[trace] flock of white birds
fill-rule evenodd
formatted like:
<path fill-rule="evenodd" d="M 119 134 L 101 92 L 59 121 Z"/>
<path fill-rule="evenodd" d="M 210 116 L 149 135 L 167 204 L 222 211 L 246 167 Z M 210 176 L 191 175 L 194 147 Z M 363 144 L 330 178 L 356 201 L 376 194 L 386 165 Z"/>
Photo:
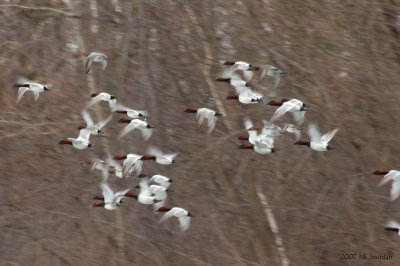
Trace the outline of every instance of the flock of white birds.
<path fill-rule="evenodd" d="M 96 196 L 92 199 L 97 200 L 91 207 L 103 207 L 108 210 L 115 210 L 125 203 L 122 199 L 132 197 L 142 204 L 153 205 L 154 212 L 165 212 L 159 223 L 171 217 L 177 217 L 182 232 L 186 231 L 189 227 L 192 215 L 189 211 L 179 207 L 164 207 L 168 190 L 172 180 L 166 176 L 160 175 L 149 176 L 141 173 L 143 162 L 147 160 L 154 160 L 157 164 L 169 165 L 175 162 L 174 158 L 177 154 L 165 154 L 155 147 L 150 147 L 147 155 L 129 154 L 121 156 L 108 156 L 104 160 L 100 159 L 87 160 L 81 164 L 91 165 L 91 172 L 95 169 L 102 172 L 102 180 L 99 185 L 103 196 Z M 286 99 L 269 101 L 267 105 L 278 107 L 269 121 L 263 120 L 263 128 L 255 127 L 250 118 L 244 118 L 244 124 L 249 136 L 240 136 L 238 140 L 246 140 L 250 143 L 239 145 L 239 149 L 250 149 L 260 154 L 268 154 L 278 151 L 274 144 L 276 138 L 287 132 L 295 135 L 297 145 L 305 145 L 316 151 L 326 151 L 334 149 L 328 145 L 339 129 L 336 128 L 322 136 L 315 123 L 309 123 L 308 128 L 309 141 L 300 140 L 302 132 L 301 125 L 303 124 L 308 105 L 297 99 Z M 81 113 L 82 117 L 86 123 L 86 127 L 80 127 L 80 132 L 78 138 L 68 138 L 61 140 L 58 144 L 67 144 L 81 150 L 91 147 L 90 136 L 101 134 L 101 129 L 111 121 L 113 112 L 127 115 L 130 119 L 122 118 L 117 122 L 127 124 L 118 137 L 118 141 L 135 129 L 139 129 L 145 142 L 150 139 L 154 127 L 147 122 L 148 112 L 141 110 L 135 110 L 118 103 L 116 97 L 106 92 L 91 94 L 92 98 Z M 216 82 L 226 82 L 234 87 L 235 92 L 225 98 L 229 100 L 237 100 L 243 104 L 256 104 L 262 102 L 263 94 L 252 90 L 249 82 L 258 73 L 259 81 L 268 76 L 273 79 L 274 84 L 270 95 L 274 95 L 282 75 L 288 74 L 273 66 L 268 65 L 260 66 L 255 66 L 243 61 L 224 61 L 220 63 L 226 67 Z M 108 184 L 108 179 L 110 174 L 122 179 L 136 175 L 141 180 L 135 188 L 141 189 L 138 194 L 131 192 L 132 188 L 114 192 Z M 218 117 L 223 115 L 209 108 L 186 108 L 185 113 L 196 113 L 199 127 L 206 117 L 208 123 L 208 135 L 213 131 Z M 41 92 L 48 91 L 51 85 L 45 85 L 20 79 L 15 86 L 19 88 L 17 98 L 18 104 L 27 91 L 32 91 L 36 102 Z M 376 171 L 372 174 L 385 175 L 379 186 L 392 180 L 391 200 L 395 200 L 400 194 L 400 171 L 392 170 L 388 171 Z M 104 120 L 96 123 L 90 118 L 89 109 L 101 102 L 108 102 L 111 114 Z M 88 74 L 94 62 L 101 64 L 103 71 L 107 65 L 107 56 L 93 51 L 86 59 L 86 73 Z M 386 225 L 385 230 L 397 232 L 400 236 L 400 224 L 390 219 Z M 296 124 L 282 123 L 277 126 L 274 122 L 284 117 L 286 113 L 291 113 Z M 123 160 L 121 165 L 117 160 Z"/>

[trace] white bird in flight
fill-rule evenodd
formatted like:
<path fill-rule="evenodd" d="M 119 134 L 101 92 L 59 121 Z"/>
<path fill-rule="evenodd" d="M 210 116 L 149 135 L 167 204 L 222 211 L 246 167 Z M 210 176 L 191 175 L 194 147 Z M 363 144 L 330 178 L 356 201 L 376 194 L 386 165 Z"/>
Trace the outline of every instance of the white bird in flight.
<path fill-rule="evenodd" d="M 125 197 L 125 196 L 129 191 L 131 189 L 127 189 L 119 191 L 115 193 L 112 190 L 107 182 L 108 181 L 104 181 L 100 183 L 100 187 L 102 191 L 104 203 L 93 203 L 92 207 L 103 207 L 108 210 L 114 210 L 121 206 L 121 199 Z M 94 197 L 94 199 L 98 199 L 101 200 L 101 197 Z"/>
<path fill-rule="evenodd" d="M 121 132 L 118 138 L 119 139 L 120 139 L 130 132 L 135 129 L 139 129 L 141 131 L 143 139 L 146 141 L 151 137 L 154 126 L 151 125 L 146 121 L 138 119 L 130 119 L 122 118 L 117 121 L 120 123 L 129 123 Z"/>
<path fill-rule="evenodd" d="M 295 142 L 295 144 L 300 145 L 304 145 L 308 146 L 312 149 L 318 151 L 323 151 L 332 150 L 333 148 L 327 145 L 330 141 L 335 135 L 338 132 L 339 128 L 335 128 L 335 129 L 321 136 L 320 132 L 315 124 L 311 123 L 308 127 L 308 133 L 310 137 L 310 142 L 304 141 L 299 141 Z"/>
<path fill-rule="evenodd" d="M 101 130 L 105 125 L 111 121 L 112 117 L 112 115 L 110 115 L 105 119 L 95 124 L 94 123 L 90 116 L 89 112 L 87 110 L 83 110 L 81 113 L 82 116 L 86 123 L 86 127 L 90 132 L 93 135 L 101 134 Z"/>
<path fill-rule="evenodd" d="M 207 118 L 208 120 L 208 134 L 210 134 L 213 130 L 215 126 L 217 119 L 218 116 L 222 116 L 222 114 L 220 114 L 213 110 L 206 108 L 196 108 L 198 109 L 192 108 L 188 108 L 183 112 L 192 113 L 196 113 L 196 117 L 198 120 L 198 126 L 200 126 L 204 120 L 204 118 Z"/>
<path fill-rule="evenodd" d="M 79 149 L 86 149 L 86 148 L 94 146 L 94 145 L 90 143 L 90 134 L 91 134 L 89 130 L 85 128 L 83 128 L 82 130 L 81 128 L 78 138 L 67 138 L 60 141 L 59 144 L 68 144 L 73 146 L 74 148 Z"/>
<path fill-rule="evenodd" d="M 272 122 L 280 118 L 287 112 L 291 112 L 293 115 L 294 119 L 298 125 L 300 125 L 304 122 L 305 112 L 307 109 L 307 105 L 301 101 L 296 99 L 282 99 L 280 102 L 276 101 L 271 101 L 266 105 L 279 106 L 279 107 L 275 112 L 270 120 Z"/>
<path fill-rule="evenodd" d="M 384 171 L 377 170 L 379 171 L 376 171 L 372 174 L 379 175 L 384 175 L 383 179 L 380 182 L 378 186 L 380 187 L 390 181 L 392 181 L 391 189 L 390 194 L 390 200 L 393 201 L 397 199 L 399 197 L 400 193 L 400 171 L 396 170 Z"/>
<path fill-rule="evenodd" d="M 107 65 L 107 56 L 104 54 L 96 52 L 93 52 L 87 56 L 86 61 L 85 67 L 86 69 L 86 74 L 88 74 L 90 70 L 93 63 L 93 62 L 97 62 L 101 64 L 102 68 L 103 72 L 104 71 Z"/>
<path fill-rule="evenodd" d="M 144 156 L 143 155 L 142 160 L 155 160 L 156 163 L 164 165 L 169 165 L 176 162 L 174 159 L 177 155 L 179 153 L 175 153 L 165 154 L 155 147 L 151 147 L 149 148 L 148 149 L 148 154 L 150 154 L 150 156 Z"/>
<path fill-rule="evenodd" d="M 184 232 L 189 228 L 190 224 L 191 218 L 194 217 L 191 213 L 184 209 L 179 207 L 167 208 L 169 207 L 161 207 L 155 212 L 166 212 L 160 220 L 159 223 L 163 222 L 169 218 L 173 217 L 177 217 L 178 219 L 181 231 Z"/>
<path fill-rule="evenodd" d="M 51 90 L 48 88 L 52 85 L 43 85 L 38 83 L 28 82 L 24 82 L 22 83 L 16 83 L 14 86 L 18 88 L 19 88 L 18 91 L 16 103 L 18 104 L 21 100 L 24 94 L 28 91 L 32 91 L 32 92 L 34 96 L 34 100 L 37 101 L 41 92 Z"/>

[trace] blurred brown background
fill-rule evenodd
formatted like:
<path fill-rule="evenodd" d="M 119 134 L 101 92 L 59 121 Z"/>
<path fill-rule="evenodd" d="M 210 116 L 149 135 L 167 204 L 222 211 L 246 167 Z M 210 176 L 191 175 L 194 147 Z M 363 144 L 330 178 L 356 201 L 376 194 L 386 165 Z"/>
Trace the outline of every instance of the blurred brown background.
<path fill-rule="evenodd" d="M 389 202 L 390 186 L 376 187 L 381 177 L 370 175 L 374 170 L 396 169 L 399 165 L 399 54 L 400 1 L 388 0 L 377 1 L 247 0 L 164 0 L 92 0 L 4 1 L 0 3 L 0 165 L 1 172 L 0 189 L 0 265 L 289 265 L 400 265 L 399 238 L 395 233 L 383 231 L 383 225 L 389 217 L 400 220 L 398 201 Z M 269 119 L 276 108 L 262 104 L 244 105 L 224 99 L 232 90 L 229 85 L 214 82 L 222 70 L 218 60 L 243 60 L 255 65 L 270 64 L 288 72 L 279 85 L 276 100 L 285 97 L 301 99 L 310 106 L 303 129 L 311 121 L 317 122 L 324 133 L 336 127 L 341 128 L 330 144 L 336 149 L 325 153 L 294 145 L 292 135 L 281 137 L 276 144 L 280 151 L 270 155 L 260 155 L 248 150 L 239 150 L 237 137 L 244 134 L 242 117 L 249 116 L 260 127 L 262 119 Z M 179 152 L 177 165 L 164 166 L 145 161 L 143 173 L 166 175 L 174 180 L 167 202 L 169 206 L 179 206 L 187 209 L 196 216 L 187 232 L 181 235 L 175 218 L 158 226 L 159 214 L 154 214 L 150 206 L 141 205 L 130 199 L 127 205 L 115 211 L 89 207 L 93 196 L 100 193 L 98 185 L 100 175 L 79 164 L 84 160 L 103 157 L 106 150 L 113 155 L 144 154 L 150 144 L 166 152 Z M 104 130 L 107 137 L 92 136 L 91 140 L 96 146 L 86 150 L 76 150 L 69 146 L 56 144 L 61 138 L 78 136 L 77 127 L 84 123 L 80 114 L 91 92 L 109 91 L 125 106 L 150 111 L 149 122 L 156 126 L 150 141 L 143 143 L 139 133 L 133 132 L 118 142 L 114 138 L 124 126 L 115 122 L 122 116 L 116 114 Z M 198 129 L 194 115 L 182 112 L 189 107 L 207 107 L 228 113 L 217 121 L 216 129 L 209 136 L 205 126 Z M 19 104 L 15 104 L 17 89 L 12 87 L 19 76 L 53 85 L 52 90 L 41 94 L 35 103 L 29 91 Z M 95 65 L 90 74 L 85 76 L 83 57 L 93 51 L 103 52 L 110 58 L 105 72 Z M 391 254 L 392 260 L 340 260 L 341 254 Z M 272 87 L 272 79 L 252 83 L 254 90 L 265 92 L 264 103 L 269 101 L 268 88 Z M 113 190 L 134 186 L 139 181 L 135 178 L 123 180 L 110 179 Z M 264 195 L 280 232 L 272 233 L 262 200 Z M 107 104 L 100 103 L 98 117 L 105 117 L 109 111 Z M 293 122 L 288 114 L 283 120 Z"/>

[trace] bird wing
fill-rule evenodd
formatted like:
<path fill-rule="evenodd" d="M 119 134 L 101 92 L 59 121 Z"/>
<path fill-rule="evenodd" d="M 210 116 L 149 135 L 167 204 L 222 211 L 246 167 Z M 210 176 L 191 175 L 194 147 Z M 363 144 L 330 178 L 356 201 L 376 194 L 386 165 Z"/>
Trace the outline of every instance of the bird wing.
<path fill-rule="evenodd" d="M 40 93 L 39 91 L 31 89 L 32 93 L 33 91 L 34 96 L 34 100 L 37 101 L 39 99 Z"/>
<path fill-rule="evenodd" d="M 100 62 L 101 65 L 102 67 L 103 72 L 106 68 L 107 64 L 107 59 L 102 59 Z"/>
<path fill-rule="evenodd" d="M 275 112 L 270 120 L 271 121 L 273 121 L 281 117 L 287 112 L 294 108 L 296 106 L 293 103 L 289 102 L 284 102 L 283 105 L 278 108 Z"/>
<path fill-rule="evenodd" d="M 100 188 L 101 188 L 105 203 L 112 203 L 114 198 L 114 194 L 112 190 L 107 182 L 101 182 L 100 184 Z"/>
<path fill-rule="evenodd" d="M 85 70 L 86 70 L 86 74 L 88 74 L 91 68 L 93 62 L 90 54 L 86 59 Z"/>
<path fill-rule="evenodd" d="M 96 165 L 102 165 L 104 166 L 104 161 L 100 159 L 95 159 L 91 160 L 92 165 L 90 169 L 90 173 L 91 172 L 98 166 Z M 102 168 L 102 169 L 107 167 L 100 167 Z"/>
<path fill-rule="evenodd" d="M 383 178 L 378 185 L 379 186 L 381 186 L 387 183 L 388 181 L 393 180 L 393 181 L 400 180 L 400 171 L 394 170 L 390 170 Z"/>
<path fill-rule="evenodd" d="M 390 200 L 393 201 L 397 199 L 399 197 L 400 193 L 400 180 L 397 180 L 393 181 L 391 188 L 390 195 Z"/>
<path fill-rule="evenodd" d="M 96 95 L 98 96 L 93 97 L 86 106 L 85 110 L 86 109 L 87 109 L 99 102 L 101 101 L 101 95 Z"/>
<path fill-rule="evenodd" d="M 160 219 L 159 223 L 161 223 L 166 220 L 174 216 L 178 213 L 182 211 L 184 209 L 173 207 L 175 208 L 173 208 L 164 214 L 162 218 Z"/>
<path fill-rule="evenodd" d="M 109 173 L 107 168 L 104 168 L 100 171 L 102 171 L 102 182 L 106 182 L 107 181 L 109 177 Z"/>
<path fill-rule="evenodd" d="M 110 115 L 105 119 L 101 121 L 97 124 L 97 127 L 101 129 L 102 128 L 111 121 L 112 117 L 112 114 Z"/>
<path fill-rule="evenodd" d="M 154 176 L 150 178 L 150 181 L 154 182 L 165 188 L 168 188 L 170 184 L 169 180 L 171 180 L 167 177 L 162 175 L 154 175 Z"/>
<path fill-rule="evenodd" d="M 135 163 L 135 168 L 137 176 L 138 174 L 139 176 L 142 170 L 143 160 L 138 159 Z"/>
<path fill-rule="evenodd" d="M 88 141 L 90 137 L 90 133 L 91 134 L 89 130 L 85 128 L 84 128 L 82 129 L 81 129 L 78 137 L 77 140 L 79 139 Z"/>
<path fill-rule="evenodd" d="M 210 134 L 213 130 L 215 127 L 216 122 L 217 118 L 215 115 L 210 115 L 206 118 L 208 118 L 208 134 Z"/>
<path fill-rule="evenodd" d="M 86 109 L 82 111 L 81 114 L 87 125 L 87 128 L 92 127 L 94 124 L 93 120 L 91 119 L 90 115 L 86 110 Z"/>
<path fill-rule="evenodd" d="M 130 132 L 136 128 L 137 128 L 137 124 L 135 123 L 130 122 L 121 132 L 118 138 L 117 137 L 118 141 L 120 139 Z"/>
<path fill-rule="evenodd" d="M 115 200 L 116 198 L 116 202 L 119 203 L 119 202 L 125 195 L 127 193 L 131 190 L 129 187 L 128 189 L 122 190 L 115 193 L 114 198 Z"/>
<path fill-rule="evenodd" d="M 246 82 L 249 82 L 252 78 L 254 76 L 254 72 L 253 71 L 245 70 L 243 72 L 243 76 Z"/>
<path fill-rule="evenodd" d="M 251 119 L 247 117 L 245 117 L 244 120 L 244 126 L 246 130 L 250 129 L 250 128 L 254 127 L 253 123 Z"/>
<path fill-rule="evenodd" d="M 309 123 L 308 129 L 308 133 L 310 137 L 311 141 L 320 141 L 321 137 L 320 131 L 318 129 L 316 125 L 317 124 L 312 123 L 310 125 Z"/>
<path fill-rule="evenodd" d="M 122 166 L 115 160 L 110 156 L 107 156 L 106 163 L 107 161 L 108 166 L 112 167 L 117 171 L 122 171 Z"/>
<path fill-rule="evenodd" d="M 189 227 L 190 225 L 191 217 L 188 216 L 178 217 L 179 223 L 181 230 L 182 233 L 186 231 Z"/>
<path fill-rule="evenodd" d="M 141 131 L 143 139 L 146 141 L 151 137 L 152 133 L 152 128 L 148 128 L 146 127 L 144 128 L 139 128 Z"/>
<path fill-rule="evenodd" d="M 161 157 L 165 155 L 157 148 L 153 146 L 152 146 L 150 147 L 149 147 L 147 151 L 148 151 L 149 154 L 156 157 Z"/>
<path fill-rule="evenodd" d="M 294 132 L 296 139 L 297 142 L 301 137 L 302 132 L 299 130 Z"/>
<path fill-rule="evenodd" d="M 387 221 L 386 226 L 394 228 L 400 228 L 400 224 L 398 222 L 391 219 Z"/>
<path fill-rule="evenodd" d="M 122 169 L 122 176 L 125 177 L 127 176 L 133 166 L 136 170 L 136 162 L 142 157 L 138 155 L 138 156 L 133 157 L 129 157 L 126 159 L 124 161 Z"/>
<path fill-rule="evenodd" d="M 273 74 L 273 78 L 274 84 L 273 89 L 274 91 L 277 87 L 280 81 L 280 74 L 278 73 L 274 75 Z"/>
<path fill-rule="evenodd" d="M 30 90 L 29 87 L 20 87 L 18 91 L 16 103 L 19 103 L 26 91 Z"/>
<path fill-rule="evenodd" d="M 334 136 L 337 132 L 338 132 L 339 128 L 335 128 L 335 129 L 321 136 L 321 142 L 326 143 L 328 143 Z"/>
<path fill-rule="evenodd" d="M 237 96 L 241 95 L 244 91 L 247 91 L 248 87 L 240 86 L 236 86 L 234 87 L 235 89 L 235 93 Z"/>
<path fill-rule="evenodd" d="M 196 115 L 196 119 L 198 119 L 198 126 L 200 126 L 203 122 L 206 115 L 206 112 L 207 110 L 203 108 L 199 108 L 201 109 L 198 109 Z"/>
<path fill-rule="evenodd" d="M 306 112 L 304 111 L 299 111 L 291 113 L 293 114 L 293 117 L 297 124 L 300 126 L 304 121 L 305 116 Z"/>
<path fill-rule="evenodd" d="M 260 139 L 261 144 L 263 144 L 267 147 L 271 149 L 274 147 L 274 139 L 272 137 L 266 136 L 261 136 Z"/>

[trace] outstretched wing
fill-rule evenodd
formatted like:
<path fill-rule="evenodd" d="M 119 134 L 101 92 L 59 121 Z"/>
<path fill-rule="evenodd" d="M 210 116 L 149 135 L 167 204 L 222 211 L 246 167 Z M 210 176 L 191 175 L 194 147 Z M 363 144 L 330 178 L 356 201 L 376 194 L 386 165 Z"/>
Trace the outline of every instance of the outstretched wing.
<path fill-rule="evenodd" d="M 98 123 L 98 127 L 101 129 L 102 128 L 111 121 L 112 117 L 112 114 L 110 115 L 105 119 L 103 120 Z"/>
<path fill-rule="evenodd" d="M 29 87 L 20 87 L 18 91 L 16 103 L 18 104 L 22 98 L 26 91 L 30 90 Z"/>
<path fill-rule="evenodd" d="M 101 188 L 105 203 L 111 203 L 113 202 L 114 194 L 109 185 L 107 182 L 101 182 L 100 184 L 100 188 Z"/>
<path fill-rule="evenodd" d="M 160 219 L 159 223 L 161 223 L 168 219 L 172 217 L 177 213 L 181 211 L 179 208 L 172 208 L 172 209 L 165 213 L 161 219 Z"/>
<path fill-rule="evenodd" d="M 293 112 L 293 117 L 297 124 L 300 126 L 304 121 L 305 116 L 306 112 L 304 111 L 296 111 L 298 112 Z"/>
<path fill-rule="evenodd" d="M 275 121 L 275 120 L 280 118 L 281 117 L 287 112 L 296 107 L 295 106 L 293 103 L 289 102 L 284 102 L 283 105 L 278 108 L 275 112 L 270 120 L 271 121 Z"/>
<path fill-rule="evenodd" d="M 134 123 L 129 123 L 121 132 L 121 133 L 117 139 L 119 140 L 120 139 L 136 128 L 136 124 Z"/>
<path fill-rule="evenodd" d="M 251 119 L 247 117 L 245 117 L 244 120 L 244 126 L 246 130 L 250 130 L 249 129 L 254 127 L 253 123 Z"/>
<path fill-rule="evenodd" d="M 89 114 L 86 110 L 83 110 L 81 113 L 81 114 L 87 125 L 87 128 L 91 127 L 95 124 L 94 123 Z"/>
<path fill-rule="evenodd" d="M 398 180 L 400 181 L 400 172 L 396 170 L 390 170 L 383 178 L 378 185 L 379 186 L 381 186 L 385 184 L 391 180 L 395 181 Z"/>
<path fill-rule="evenodd" d="M 103 58 L 105 59 L 103 59 L 100 61 L 102 68 L 103 72 L 106 68 L 107 64 L 107 59 Z"/>
<path fill-rule="evenodd" d="M 326 143 L 328 143 L 334 136 L 337 132 L 338 132 L 339 128 L 335 128 L 335 129 L 325 134 L 321 137 L 321 142 Z"/>
<path fill-rule="evenodd" d="M 144 140 L 146 141 L 151 137 L 152 133 L 152 129 L 151 128 L 147 128 L 148 127 L 144 128 L 138 128 L 140 129 Z"/>
<path fill-rule="evenodd" d="M 147 151 L 148 151 L 149 154 L 153 156 L 158 157 L 164 156 L 164 154 L 157 148 L 153 146 L 152 146 L 150 147 L 149 147 Z"/>
<path fill-rule="evenodd" d="M 181 230 L 182 233 L 186 231 L 189 227 L 190 225 L 191 217 L 188 216 L 178 217 L 179 223 Z"/>
<path fill-rule="evenodd" d="M 393 201 L 397 199 L 399 197 L 400 193 L 400 180 L 396 180 L 392 182 L 392 185 L 390 193 L 390 200 Z"/>
<path fill-rule="evenodd" d="M 198 108 L 196 115 L 196 119 L 198 119 L 198 126 L 200 126 L 203 122 L 206 115 L 206 110 L 202 108 L 200 108 L 199 110 Z"/>
<path fill-rule="evenodd" d="M 310 125 L 309 123 L 308 129 L 308 133 L 310 137 L 311 141 L 320 141 L 321 137 L 320 131 L 318 129 L 316 125 L 317 124 L 312 123 Z"/>

